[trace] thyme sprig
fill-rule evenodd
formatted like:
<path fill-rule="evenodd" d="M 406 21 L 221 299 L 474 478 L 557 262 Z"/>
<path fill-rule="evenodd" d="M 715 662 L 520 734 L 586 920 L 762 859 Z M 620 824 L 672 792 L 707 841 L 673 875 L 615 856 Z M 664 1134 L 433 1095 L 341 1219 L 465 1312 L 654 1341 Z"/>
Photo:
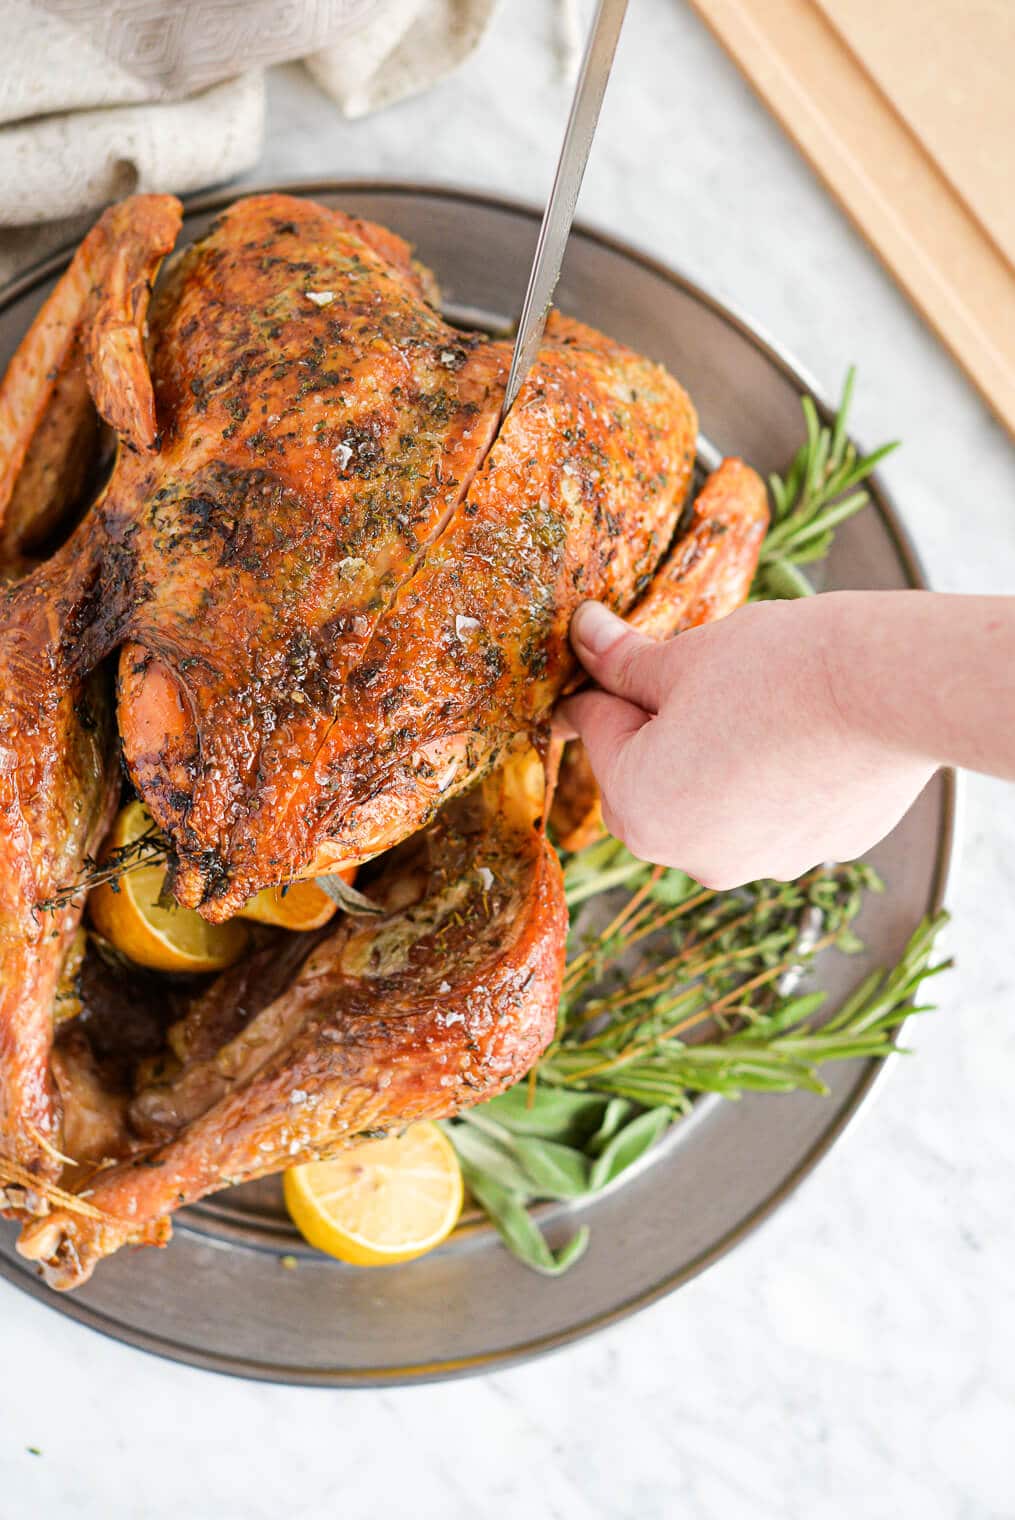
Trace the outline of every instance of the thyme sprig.
<path fill-rule="evenodd" d="M 75 903 L 81 896 L 99 885 L 118 882 L 122 876 L 141 867 L 163 862 L 168 858 L 168 841 L 153 822 L 137 837 L 109 851 L 101 862 L 89 855 L 85 856 L 77 880 L 60 889 L 37 905 L 37 910 L 46 913 L 54 913 Z"/>
<path fill-rule="evenodd" d="M 682 1081 L 686 1062 L 674 1064 L 674 1056 L 689 1040 L 714 1029 L 724 1038 L 744 1022 L 760 1026 L 773 1009 L 786 1003 L 787 977 L 831 944 L 848 954 L 862 948 L 851 927 L 867 892 L 882 890 L 875 872 L 862 862 L 813 871 L 795 883 L 760 882 L 736 892 L 718 893 L 703 890 L 682 872 L 642 865 L 642 883 L 606 926 L 575 924 L 571 934 L 572 957 L 567 967 L 557 1036 L 538 1069 L 542 1081 L 593 1088 L 645 1102 L 646 1078 L 651 1072 L 652 1101 L 683 1107 L 687 1088 L 702 1088 L 699 1081 Z M 821 934 L 806 950 L 801 947 L 801 924 L 808 915 L 822 923 Z M 611 870 L 633 857 L 616 841 L 611 841 Z M 661 1051 L 675 1074 L 672 1083 L 664 1084 Z"/>

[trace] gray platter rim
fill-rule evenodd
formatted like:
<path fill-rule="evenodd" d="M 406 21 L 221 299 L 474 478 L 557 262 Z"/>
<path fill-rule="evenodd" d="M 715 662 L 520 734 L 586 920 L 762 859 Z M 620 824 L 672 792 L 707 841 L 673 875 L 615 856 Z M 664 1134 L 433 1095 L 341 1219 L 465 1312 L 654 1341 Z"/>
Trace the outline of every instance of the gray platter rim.
<path fill-rule="evenodd" d="M 648 1287 L 562 1329 L 495 1350 L 423 1363 L 326 1371 L 319 1367 L 279 1366 L 250 1358 L 203 1351 L 149 1331 L 125 1326 L 71 1294 L 55 1294 L 25 1266 L 0 1253 L 0 1275 L 31 1297 L 110 1339 L 178 1363 L 239 1378 L 292 1386 L 367 1388 L 433 1382 L 498 1370 L 559 1349 L 653 1304 L 701 1274 L 751 1234 L 782 1205 L 834 1146 L 890 1063 L 872 1059 L 805 1155 L 754 1208 L 710 1245 Z M 272 192 L 300 196 L 386 195 L 435 199 L 513 214 L 530 220 L 535 235 L 543 209 L 521 199 L 439 182 L 374 179 L 311 179 L 261 185 L 239 184 L 183 199 L 185 218 L 220 211 L 240 197 Z M 835 413 L 808 372 L 736 306 L 715 297 L 694 280 L 635 245 L 582 220 L 573 227 L 575 236 L 637 265 L 671 285 L 724 322 L 802 394 L 811 395 L 823 422 Z M 941 809 L 927 903 L 929 913 L 942 906 L 954 854 L 958 788 L 953 771 L 941 772 Z M 872 507 L 886 529 L 910 587 L 928 587 L 921 560 L 878 473 L 867 482 Z M 0 314 L 64 269 L 77 244 L 73 241 L 25 269 L 0 290 Z"/>

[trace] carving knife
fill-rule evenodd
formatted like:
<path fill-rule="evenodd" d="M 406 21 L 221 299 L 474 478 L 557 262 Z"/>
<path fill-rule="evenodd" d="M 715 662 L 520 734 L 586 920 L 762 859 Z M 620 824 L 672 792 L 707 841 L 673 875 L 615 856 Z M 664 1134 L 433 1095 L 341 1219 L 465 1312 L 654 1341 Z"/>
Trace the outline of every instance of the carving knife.
<path fill-rule="evenodd" d="M 610 72 L 628 0 L 598 0 L 574 93 L 552 189 L 545 210 L 519 322 L 502 414 L 507 414 L 539 350 L 573 220 L 576 205 Z"/>

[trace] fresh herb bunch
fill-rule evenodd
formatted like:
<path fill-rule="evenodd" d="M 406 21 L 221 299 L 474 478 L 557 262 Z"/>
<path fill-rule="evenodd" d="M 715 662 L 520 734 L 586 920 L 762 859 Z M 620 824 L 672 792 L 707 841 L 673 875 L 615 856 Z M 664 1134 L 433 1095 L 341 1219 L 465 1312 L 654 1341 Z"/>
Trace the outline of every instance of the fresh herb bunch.
<path fill-rule="evenodd" d="M 889 442 L 861 457 L 845 433 L 855 385 L 855 369 L 847 371 L 839 406 L 831 426 L 822 425 L 814 402 L 808 395 L 801 399 L 807 435 L 784 477 L 772 474 L 769 478 L 771 521 L 761 552 L 751 595 L 752 600 L 793 598 L 813 594 L 813 588 L 798 567 L 824 558 L 830 549 L 837 526 L 863 508 L 870 499 L 862 485 L 879 463 L 899 446 L 897 442 Z"/>
<path fill-rule="evenodd" d="M 734 892 L 704 890 L 681 871 L 646 865 L 609 836 L 563 860 L 565 888 L 573 920 L 556 1038 L 524 1083 L 447 1123 L 470 1193 L 517 1257 L 540 1272 L 559 1275 L 580 1258 L 589 1240 L 584 1226 L 555 1254 L 530 1211 L 541 1200 L 571 1201 L 596 1195 L 640 1161 L 675 1119 L 689 1111 L 695 1094 L 714 1093 L 733 1100 L 745 1092 L 827 1091 L 819 1073 L 824 1062 L 889 1055 L 898 1026 L 912 1013 L 920 985 L 950 963 L 932 964 L 934 938 L 946 915 L 921 923 L 895 968 L 868 976 L 831 1018 L 817 1022 L 826 994 L 799 986 L 815 955 L 832 947 L 849 955 L 863 948 L 852 926 L 867 894 L 883 890 L 875 873 L 862 862 L 821 868 L 792 883 L 760 882 Z M 800 567 L 826 556 L 838 525 L 868 503 L 862 483 L 895 443 L 861 458 L 845 435 L 855 376 L 850 369 L 833 425 L 823 426 L 811 398 L 802 401 L 807 434 L 785 477 L 770 477 L 772 516 L 751 595 L 755 600 L 812 594 Z"/>
<path fill-rule="evenodd" d="M 882 890 L 874 871 L 862 863 L 821 868 L 793 883 L 761 882 L 731 893 L 702 890 L 681 871 L 645 866 L 610 837 L 565 860 L 563 877 L 570 896 L 588 904 L 572 928 L 557 1035 L 526 1082 L 447 1123 L 471 1194 L 521 1261 L 545 1273 L 559 1273 L 578 1260 L 589 1238 L 584 1227 L 555 1255 L 529 1211 L 536 1201 L 585 1199 L 601 1191 L 644 1157 L 673 1121 L 689 1111 L 695 1094 L 715 1093 L 734 1100 L 745 1092 L 827 1091 L 819 1070 L 827 1061 L 888 1056 L 900 1023 L 920 1008 L 913 1001 L 922 983 L 950 963 L 932 963 L 933 941 L 946 915 L 921 922 L 894 969 L 870 973 L 831 1019 L 816 1021 L 827 994 L 799 988 L 800 980 L 815 955 L 831 947 L 850 955 L 863 947 L 851 927 L 868 893 Z M 595 899 L 589 888 L 597 870 L 605 881 L 624 874 L 626 888 Z M 602 929 L 595 922 L 602 903 L 615 911 Z"/>

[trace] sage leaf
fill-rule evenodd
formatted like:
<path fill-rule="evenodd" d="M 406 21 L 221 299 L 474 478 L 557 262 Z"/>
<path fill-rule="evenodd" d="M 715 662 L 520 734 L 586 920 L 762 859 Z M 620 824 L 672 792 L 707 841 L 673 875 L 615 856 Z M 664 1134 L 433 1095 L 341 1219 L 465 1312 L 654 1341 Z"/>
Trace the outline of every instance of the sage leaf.
<path fill-rule="evenodd" d="M 532 1180 L 503 1144 L 467 1123 L 456 1122 L 447 1127 L 447 1132 L 464 1167 L 489 1179 L 498 1185 L 524 1197 L 532 1196 Z"/>
<path fill-rule="evenodd" d="M 591 1156 L 599 1156 L 605 1147 L 634 1113 L 635 1105 L 625 1098 L 612 1097 L 607 1104 L 598 1130 L 590 1137 L 586 1149 Z"/>
<path fill-rule="evenodd" d="M 531 1181 L 533 1191 L 538 1197 L 565 1200 L 581 1197 L 589 1190 L 589 1160 L 580 1151 L 554 1141 L 518 1135 L 514 1140 L 514 1152 Z"/>
<path fill-rule="evenodd" d="M 505 1144 L 510 1151 L 511 1141 L 511 1132 L 506 1126 L 490 1116 L 484 1105 L 464 1109 L 458 1116 L 460 1120 L 481 1131 L 500 1143 Z"/>
<path fill-rule="evenodd" d="M 584 1256 L 590 1240 L 590 1231 L 588 1226 L 581 1226 L 565 1245 L 558 1250 L 555 1257 L 555 1274 L 562 1274 Z"/>
<path fill-rule="evenodd" d="M 672 1115 L 669 1107 L 661 1106 L 647 1111 L 625 1125 L 606 1146 L 592 1165 L 589 1180 L 590 1191 L 595 1192 L 603 1188 L 644 1155 L 657 1140 L 669 1125 Z"/>
<path fill-rule="evenodd" d="M 376 916 L 384 916 L 384 909 L 335 874 L 326 874 L 315 878 L 316 885 L 340 907 L 346 912 L 353 915 Z"/>
<path fill-rule="evenodd" d="M 575 1263 L 587 1248 L 589 1233 L 587 1227 L 581 1228 L 556 1255 L 517 1195 L 492 1180 L 488 1175 L 474 1173 L 472 1168 L 465 1164 L 463 1173 L 469 1189 L 497 1229 L 508 1249 L 525 1265 L 545 1275 L 559 1276 Z"/>
<path fill-rule="evenodd" d="M 606 1096 L 564 1090 L 543 1085 L 531 1089 L 528 1083 L 523 1082 L 470 1111 L 473 1116 L 488 1115 L 513 1134 L 537 1136 L 566 1144 L 583 1146 L 586 1137 L 598 1127 L 608 1103 Z"/>

